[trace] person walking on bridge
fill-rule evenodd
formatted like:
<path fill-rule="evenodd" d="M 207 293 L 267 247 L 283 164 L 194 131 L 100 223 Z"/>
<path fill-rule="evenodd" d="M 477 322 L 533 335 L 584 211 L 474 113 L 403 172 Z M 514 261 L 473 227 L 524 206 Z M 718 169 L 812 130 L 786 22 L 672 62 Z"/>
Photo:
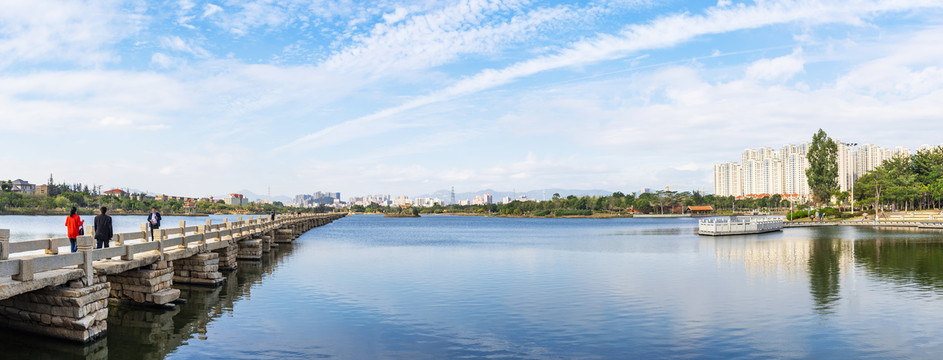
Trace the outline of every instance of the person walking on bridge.
<path fill-rule="evenodd" d="M 95 229 L 95 239 L 97 240 L 96 249 L 104 248 L 108 248 L 113 235 L 112 218 L 108 215 L 106 215 L 107 210 L 104 206 L 100 208 L 100 214 L 96 216 L 94 220 Z"/>
<path fill-rule="evenodd" d="M 157 211 L 156 207 L 151 208 L 152 212 L 148 217 L 148 222 L 151 232 L 151 241 L 155 240 L 154 237 L 154 230 L 160 228 L 161 214 Z"/>
<path fill-rule="evenodd" d="M 84 234 L 80 234 L 80 229 L 84 227 L 84 222 L 77 213 L 77 208 L 73 206 L 71 209 L 70 214 L 67 218 L 65 222 L 65 226 L 67 227 L 67 237 L 69 238 L 71 247 L 71 252 L 73 253 L 77 252 L 77 237 Z"/>

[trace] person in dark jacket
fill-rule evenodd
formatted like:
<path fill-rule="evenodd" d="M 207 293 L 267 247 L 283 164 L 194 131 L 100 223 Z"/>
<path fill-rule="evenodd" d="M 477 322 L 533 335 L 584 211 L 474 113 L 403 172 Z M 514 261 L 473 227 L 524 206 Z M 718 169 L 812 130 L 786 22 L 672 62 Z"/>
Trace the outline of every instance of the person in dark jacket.
<path fill-rule="evenodd" d="M 96 249 L 104 248 L 108 248 L 113 235 L 112 218 L 108 215 L 106 215 L 107 209 L 106 207 L 101 207 L 100 211 L 100 215 L 97 215 L 94 220 L 95 230 L 94 236 L 97 242 Z"/>
<path fill-rule="evenodd" d="M 270 220 L 274 221 L 276 217 L 276 213 L 274 209 L 271 213 L 270 218 Z"/>
<path fill-rule="evenodd" d="M 152 207 L 152 211 L 148 218 L 148 222 L 151 232 L 151 240 L 154 241 L 154 230 L 160 228 L 161 214 L 157 211 L 156 207 Z"/>

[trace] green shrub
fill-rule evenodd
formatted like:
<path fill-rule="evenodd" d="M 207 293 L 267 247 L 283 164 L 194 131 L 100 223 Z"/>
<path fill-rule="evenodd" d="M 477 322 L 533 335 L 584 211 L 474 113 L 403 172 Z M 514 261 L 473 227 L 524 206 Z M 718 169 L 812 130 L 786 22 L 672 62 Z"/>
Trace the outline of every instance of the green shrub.
<path fill-rule="evenodd" d="M 555 211 L 555 216 L 589 216 L 593 214 L 594 213 L 590 210 L 575 210 L 561 209 Z"/>
<path fill-rule="evenodd" d="M 792 212 L 787 215 L 787 220 L 794 220 L 804 218 L 809 216 L 809 211 L 807 210 L 800 210 L 798 211 Z"/>
<path fill-rule="evenodd" d="M 535 211 L 534 216 L 538 216 L 541 217 L 549 215 L 552 212 L 549 210 L 540 210 L 536 212 Z"/>

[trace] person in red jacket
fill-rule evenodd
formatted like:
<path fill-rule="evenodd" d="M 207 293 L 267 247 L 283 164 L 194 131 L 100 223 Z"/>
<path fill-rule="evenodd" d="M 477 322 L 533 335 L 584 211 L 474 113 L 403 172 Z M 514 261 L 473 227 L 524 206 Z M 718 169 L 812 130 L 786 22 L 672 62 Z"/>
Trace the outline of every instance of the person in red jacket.
<path fill-rule="evenodd" d="M 67 228 L 67 237 L 69 238 L 71 245 L 71 252 L 77 252 L 77 238 L 79 235 L 79 231 L 82 226 L 83 228 L 84 222 L 77 213 L 77 207 L 72 207 L 69 217 L 67 217 L 65 224 Z"/>

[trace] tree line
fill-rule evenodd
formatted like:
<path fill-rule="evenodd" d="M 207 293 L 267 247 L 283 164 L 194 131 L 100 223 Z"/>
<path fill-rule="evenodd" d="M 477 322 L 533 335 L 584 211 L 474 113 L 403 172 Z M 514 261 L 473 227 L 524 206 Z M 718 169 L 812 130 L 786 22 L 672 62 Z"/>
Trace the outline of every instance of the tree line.
<path fill-rule="evenodd" d="M 444 205 L 435 205 L 431 207 L 415 208 L 420 214 L 440 214 L 444 213 L 475 214 L 503 216 L 587 216 L 595 214 L 626 215 L 635 213 L 658 214 L 672 213 L 678 207 L 711 205 L 717 213 L 746 213 L 776 211 L 790 208 L 790 203 L 779 195 L 774 195 L 756 199 L 749 198 L 739 199 L 732 196 L 716 196 L 712 194 L 705 195 L 698 191 L 661 191 L 647 193 L 630 193 L 616 192 L 607 196 L 578 196 L 570 195 L 565 197 L 555 193 L 550 201 L 521 201 L 517 200 L 504 204 L 460 205 L 456 204 Z M 411 210 L 396 206 L 383 206 L 372 202 L 369 206 L 353 205 L 348 209 L 353 212 L 374 213 L 398 213 Z"/>
<path fill-rule="evenodd" d="M 262 204 L 250 203 L 247 207 L 229 205 L 222 200 L 211 201 L 203 200 L 197 201 L 192 209 L 187 209 L 183 201 L 175 200 L 159 200 L 147 197 L 142 194 L 134 194 L 130 197 L 122 197 L 100 194 L 98 185 L 90 187 L 81 183 L 73 184 L 51 184 L 54 180 L 50 177 L 46 195 L 12 192 L 12 181 L 0 181 L 0 212 L 14 214 L 57 214 L 67 212 L 75 205 L 81 213 L 94 214 L 96 209 L 102 206 L 108 207 L 113 214 L 128 213 L 146 213 L 153 207 L 164 213 L 173 214 L 182 214 L 186 213 L 199 214 L 229 213 L 245 211 L 259 213 L 269 213 L 273 210 L 280 213 L 289 212 L 327 212 L 332 210 L 324 206 L 304 208 L 286 207 L 281 201 L 270 204 Z"/>

